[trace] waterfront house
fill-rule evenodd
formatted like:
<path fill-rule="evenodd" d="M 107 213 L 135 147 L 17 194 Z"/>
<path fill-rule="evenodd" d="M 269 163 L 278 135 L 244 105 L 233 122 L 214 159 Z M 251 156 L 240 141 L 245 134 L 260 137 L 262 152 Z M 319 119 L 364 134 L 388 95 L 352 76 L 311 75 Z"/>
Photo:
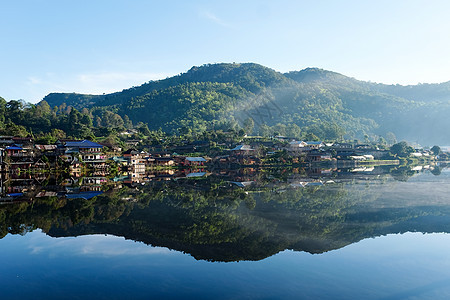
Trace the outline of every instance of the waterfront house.
<path fill-rule="evenodd" d="M 30 136 L 26 137 L 13 137 L 12 139 L 14 143 L 15 144 L 21 146 L 22 148 L 29 149 L 33 148 L 34 144 L 34 139 Z"/>
<path fill-rule="evenodd" d="M 287 151 L 290 152 L 300 152 L 304 151 L 306 144 L 307 146 L 306 142 L 302 141 L 298 141 L 294 140 L 294 141 L 289 142 L 288 146 L 286 148 Z"/>
<path fill-rule="evenodd" d="M 105 162 L 106 157 L 102 153 L 103 146 L 97 143 L 87 140 L 80 141 L 65 141 L 60 144 L 60 148 L 63 152 L 65 157 L 67 161 L 72 161 L 76 159 L 79 160 L 81 159 L 81 162 Z"/>
<path fill-rule="evenodd" d="M 161 166 L 171 166 L 175 164 L 175 162 L 173 158 L 169 157 L 155 157 L 153 161 L 152 162 L 153 164 Z"/>
<path fill-rule="evenodd" d="M 317 150 L 323 147 L 325 147 L 325 144 L 321 141 L 307 141 L 305 146 L 304 147 L 305 151 Z"/>
<path fill-rule="evenodd" d="M 17 145 L 13 144 L 13 145 L 6 147 L 5 151 L 9 157 L 23 157 L 25 153 L 25 150 L 21 147 Z"/>
<path fill-rule="evenodd" d="M 238 145 L 234 148 L 230 150 L 232 153 L 232 154 L 237 156 L 244 155 L 249 155 L 253 153 L 254 152 L 254 148 L 253 150 L 250 145 L 246 145 L 242 144 L 240 145 Z"/>
<path fill-rule="evenodd" d="M 14 136 L 0 136 L 0 146 L 8 146 L 14 144 L 13 137 Z"/>

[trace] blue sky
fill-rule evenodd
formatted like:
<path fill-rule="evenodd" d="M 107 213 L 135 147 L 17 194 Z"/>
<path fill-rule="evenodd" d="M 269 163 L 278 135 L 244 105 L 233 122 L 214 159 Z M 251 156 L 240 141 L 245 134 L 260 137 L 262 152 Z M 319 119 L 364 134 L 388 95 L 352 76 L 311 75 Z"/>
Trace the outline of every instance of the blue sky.
<path fill-rule="evenodd" d="M 271 1 L 194 1 L 94 0 L 87 1 L 43 0 L 0 0 L 0 35 L 2 42 L 0 46 L 0 96 L 8 100 L 15 99 L 37 102 L 51 92 L 108 93 L 187 71 L 191 66 L 219 62 L 255 62 L 282 72 L 312 67 L 318 67 L 339 72 L 358 79 L 377 82 L 407 84 L 450 81 L 450 1 L 289 1 L 285 0 Z"/>

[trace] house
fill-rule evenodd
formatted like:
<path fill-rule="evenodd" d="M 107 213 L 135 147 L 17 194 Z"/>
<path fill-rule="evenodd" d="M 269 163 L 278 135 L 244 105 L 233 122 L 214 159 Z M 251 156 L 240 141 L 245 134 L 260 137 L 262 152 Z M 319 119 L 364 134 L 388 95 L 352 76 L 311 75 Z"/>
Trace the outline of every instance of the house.
<path fill-rule="evenodd" d="M 418 152 L 413 152 L 415 153 L 411 153 L 410 156 L 418 158 L 418 157 L 422 157 L 424 155 L 422 153 Z"/>
<path fill-rule="evenodd" d="M 63 151 L 66 161 L 80 160 L 80 158 L 82 162 L 104 162 L 106 158 L 102 153 L 103 146 L 97 143 L 87 140 L 80 141 L 70 141 L 62 142 L 59 147 Z"/>
<path fill-rule="evenodd" d="M 173 158 L 169 157 L 155 157 L 153 163 L 153 164 L 163 166 L 171 166 L 175 164 L 175 162 Z"/>
<path fill-rule="evenodd" d="M 123 157 L 126 158 L 135 157 L 140 155 L 140 152 L 137 150 L 132 148 L 122 153 Z"/>
<path fill-rule="evenodd" d="M 143 151 L 139 151 L 135 149 L 130 149 L 122 153 L 123 157 L 127 160 L 129 164 L 144 163 L 144 158 L 148 156 L 149 154 Z"/>
<path fill-rule="evenodd" d="M 306 148 L 303 148 L 307 145 L 306 142 L 302 141 L 297 141 L 296 140 L 289 142 L 289 143 L 286 149 L 289 152 L 300 152 L 304 150 Z"/>
<path fill-rule="evenodd" d="M 250 145 L 246 145 L 242 144 L 243 145 L 238 145 L 234 148 L 229 151 L 232 151 L 233 155 L 248 155 L 253 153 L 254 149 L 251 148 Z"/>
<path fill-rule="evenodd" d="M 21 147 L 14 144 L 13 145 L 6 147 L 5 151 L 9 157 L 21 157 L 25 156 L 25 150 Z"/>
<path fill-rule="evenodd" d="M 101 145 L 107 148 L 111 151 L 116 152 L 121 152 L 122 150 L 122 148 L 116 145 L 109 143 L 98 143 Z"/>
<path fill-rule="evenodd" d="M 33 147 L 34 145 L 34 139 L 30 136 L 26 137 L 13 137 L 12 139 L 14 143 L 14 144 L 19 145 L 24 148 L 26 148 L 28 149 Z"/>
<path fill-rule="evenodd" d="M 35 148 L 39 155 L 44 155 L 48 157 L 53 157 L 57 155 L 57 146 L 55 145 L 35 145 Z"/>
<path fill-rule="evenodd" d="M 304 147 L 304 148 L 306 151 L 317 150 L 323 147 L 325 147 L 325 144 L 321 141 L 307 141 L 305 146 Z"/>
<path fill-rule="evenodd" d="M 13 137 L 14 136 L 0 136 L 0 146 L 8 146 L 14 144 Z"/>
<path fill-rule="evenodd" d="M 142 142 L 142 140 L 136 139 L 130 139 L 125 142 L 127 146 L 131 146 L 136 147 L 138 144 Z"/>

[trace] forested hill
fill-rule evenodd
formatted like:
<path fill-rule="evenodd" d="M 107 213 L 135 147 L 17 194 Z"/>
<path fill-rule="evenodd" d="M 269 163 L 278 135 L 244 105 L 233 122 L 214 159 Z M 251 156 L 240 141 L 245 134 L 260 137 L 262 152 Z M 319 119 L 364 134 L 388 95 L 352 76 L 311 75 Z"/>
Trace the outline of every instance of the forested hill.
<path fill-rule="evenodd" d="M 450 82 L 439 84 L 423 84 L 412 86 L 387 85 L 361 81 L 333 72 L 315 68 L 311 68 L 284 74 L 263 66 L 251 63 L 237 64 L 220 63 L 194 67 L 185 73 L 165 79 L 151 82 L 119 92 L 105 95 L 84 95 L 72 93 L 51 93 L 43 99 L 52 107 L 64 105 L 76 107 L 79 111 L 85 108 L 96 111 L 109 110 L 135 123 L 146 122 L 151 130 L 161 129 L 173 133 L 195 132 L 212 129 L 228 129 L 232 127 L 253 127 L 253 133 L 264 135 L 278 134 L 294 136 L 302 136 L 313 133 L 321 139 L 352 138 L 364 138 L 395 137 L 425 144 L 450 144 L 450 136 L 447 132 L 450 124 Z"/>

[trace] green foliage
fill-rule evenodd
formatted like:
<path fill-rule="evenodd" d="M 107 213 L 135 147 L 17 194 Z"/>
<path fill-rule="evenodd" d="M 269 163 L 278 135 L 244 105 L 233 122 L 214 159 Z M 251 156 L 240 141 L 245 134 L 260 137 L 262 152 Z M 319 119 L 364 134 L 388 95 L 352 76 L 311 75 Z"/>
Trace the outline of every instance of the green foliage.
<path fill-rule="evenodd" d="M 406 86 L 377 84 L 359 81 L 334 72 L 312 68 L 283 74 L 257 64 L 230 64 L 220 63 L 191 68 L 188 72 L 162 80 L 154 81 L 116 93 L 104 95 L 50 94 L 37 106 L 30 106 L 19 101 L 0 101 L 0 121 L 3 125 L 9 119 L 28 130 L 35 127 L 39 131 L 48 132 L 50 128 L 57 128 L 65 131 L 68 136 L 87 136 L 92 121 L 96 127 L 123 128 L 129 129 L 139 122 L 146 123 L 151 132 L 162 128 L 170 134 L 196 135 L 207 130 L 243 130 L 247 134 L 254 132 L 264 136 L 279 134 L 300 138 L 312 133 L 321 140 L 363 139 L 365 134 L 370 138 L 383 136 L 389 146 L 397 143 L 397 136 L 403 139 L 418 141 L 422 143 L 450 143 L 447 130 L 450 126 L 450 102 L 450 84 Z M 64 116 L 71 117 L 85 128 L 80 130 L 73 128 Z M 81 115 L 71 114 L 72 109 L 83 111 Z M 20 134 L 22 128 L 15 128 Z M 26 111 L 34 112 L 27 115 Z"/>
<path fill-rule="evenodd" d="M 408 143 L 404 141 L 402 141 L 398 143 L 391 146 L 390 151 L 394 156 L 402 157 L 406 157 L 410 155 L 410 154 L 414 152 L 414 148 L 408 145 Z"/>
<path fill-rule="evenodd" d="M 433 154 L 435 155 L 439 155 L 441 152 L 441 148 L 438 146 L 436 145 L 434 146 L 430 149 Z"/>

